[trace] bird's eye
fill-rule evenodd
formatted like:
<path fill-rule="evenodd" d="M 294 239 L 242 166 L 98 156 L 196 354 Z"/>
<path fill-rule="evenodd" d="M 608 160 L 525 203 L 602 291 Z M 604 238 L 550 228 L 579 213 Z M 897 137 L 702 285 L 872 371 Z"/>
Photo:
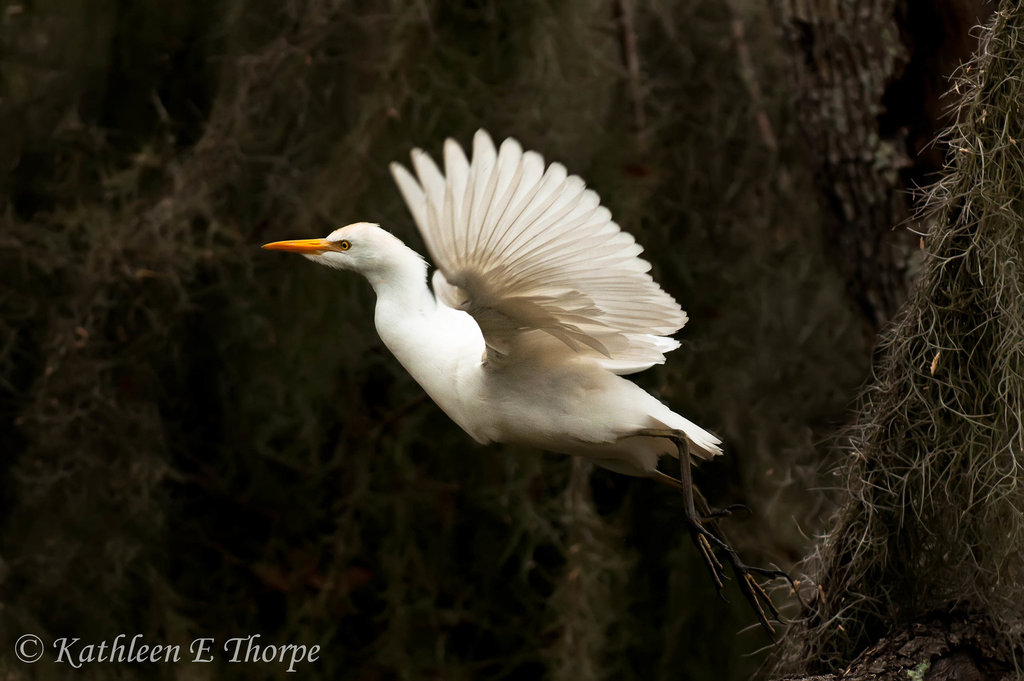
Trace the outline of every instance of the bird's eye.
<path fill-rule="evenodd" d="M 340 240 L 342 241 L 336 242 L 335 246 L 338 250 L 342 251 L 346 251 L 350 249 L 351 245 L 348 240 Z"/>

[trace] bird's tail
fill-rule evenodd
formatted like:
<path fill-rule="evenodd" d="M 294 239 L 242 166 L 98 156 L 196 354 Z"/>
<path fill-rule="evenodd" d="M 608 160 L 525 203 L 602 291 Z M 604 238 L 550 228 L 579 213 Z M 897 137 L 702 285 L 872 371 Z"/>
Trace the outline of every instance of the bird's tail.
<path fill-rule="evenodd" d="M 721 440 L 716 436 L 685 418 L 677 414 L 673 413 L 674 418 L 670 424 L 666 424 L 675 429 L 683 431 L 686 435 L 690 442 L 689 453 L 696 458 L 707 460 L 722 454 Z"/>

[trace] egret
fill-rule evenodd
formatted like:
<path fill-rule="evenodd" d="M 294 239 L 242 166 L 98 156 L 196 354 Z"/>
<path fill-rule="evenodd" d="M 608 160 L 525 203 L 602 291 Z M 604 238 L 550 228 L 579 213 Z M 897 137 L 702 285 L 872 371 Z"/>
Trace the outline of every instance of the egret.
<path fill-rule="evenodd" d="M 683 490 L 686 525 L 721 594 L 725 574 L 717 553 L 727 557 L 742 592 L 769 633 L 773 633 L 765 608 L 776 621 L 780 615 L 753 575 L 776 577 L 782 573 L 744 565 L 725 538 L 716 520 L 731 510 L 711 512 L 692 484 L 690 458 L 707 459 L 721 454 L 720 440 L 624 377 L 661 363 L 680 343 L 670 337 L 688 321 L 684 310 L 649 276 L 650 264 L 638 257 L 643 249 L 613 221 L 609 211 L 577 175 L 508 139 L 498 149 L 482 129 L 474 137 L 471 163 L 455 140 L 444 142 L 444 174 L 427 153 L 415 148 L 410 155 L 415 176 L 398 163 L 390 169 L 436 266 L 429 288 L 425 259 L 379 225 L 359 221 L 334 231 L 325 238 L 273 242 L 262 248 L 299 253 L 318 264 L 363 274 L 376 292 L 375 327 L 385 346 L 446 414 L 479 443 L 513 443 L 586 458 L 603 467 L 622 474 L 652 478 Z M 664 455 L 680 458 L 679 480 L 658 470 L 658 460 Z"/>

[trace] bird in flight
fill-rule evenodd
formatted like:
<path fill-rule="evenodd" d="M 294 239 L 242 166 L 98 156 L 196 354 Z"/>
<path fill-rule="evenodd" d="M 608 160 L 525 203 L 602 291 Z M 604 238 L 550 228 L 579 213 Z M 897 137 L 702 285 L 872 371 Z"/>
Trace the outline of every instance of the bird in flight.
<path fill-rule="evenodd" d="M 615 223 L 595 192 L 558 162 L 546 165 L 542 156 L 507 138 L 498 149 L 482 129 L 474 136 L 471 162 L 453 139 L 444 143 L 444 172 L 419 148 L 411 152 L 413 174 L 397 163 L 390 168 L 436 267 L 428 288 L 426 261 L 416 252 L 376 224 L 360 222 L 333 231 L 327 238 L 272 242 L 262 248 L 299 253 L 319 264 L 362 274 L 376 291 L 375 324 L 380 338 L 409 373 L 449 417 L 479 443 L 514 443 L 586 458 L 617 473 L 656 479 L 683 491 L 685 523 L 721 594 L 725 574 L 720 555 L 730 564 L 741 591 L 770 635 L 780 615 L 754 575 L 786 578 L 784 573 L 745 565 L 722 533 L 718 520 L 732 509 L 712 512 L 691 481 L 691 458 L 708 459 L 721 453 L 719 438 L 672 410 L 624 376 L 664 362 L 666 353 L 680 346 L 671 336 L 688 321 L 684 310 L 649 276 L 650 264 L 638 257 L 643 249 Z M 679 479 L 657 469 L 660 457 L 669 455 L 680 459 Z"/>

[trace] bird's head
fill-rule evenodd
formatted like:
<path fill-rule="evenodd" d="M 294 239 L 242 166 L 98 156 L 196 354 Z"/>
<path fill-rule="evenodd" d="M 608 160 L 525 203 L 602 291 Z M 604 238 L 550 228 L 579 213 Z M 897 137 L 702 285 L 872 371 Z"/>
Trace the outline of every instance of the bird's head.
<path fill-rule="evenodd" d="M 264 249 L 299 253 L 310 260 L 329 267 L 359 272 L 372 281 L 381 273 L 401 266 L 412 259 L 422 262 L 420 257 L 389 232 L 372 223 L 361 222 L 348 225 L 334 231 L 325 238 L 282 241 L 265 244 Z"/>

